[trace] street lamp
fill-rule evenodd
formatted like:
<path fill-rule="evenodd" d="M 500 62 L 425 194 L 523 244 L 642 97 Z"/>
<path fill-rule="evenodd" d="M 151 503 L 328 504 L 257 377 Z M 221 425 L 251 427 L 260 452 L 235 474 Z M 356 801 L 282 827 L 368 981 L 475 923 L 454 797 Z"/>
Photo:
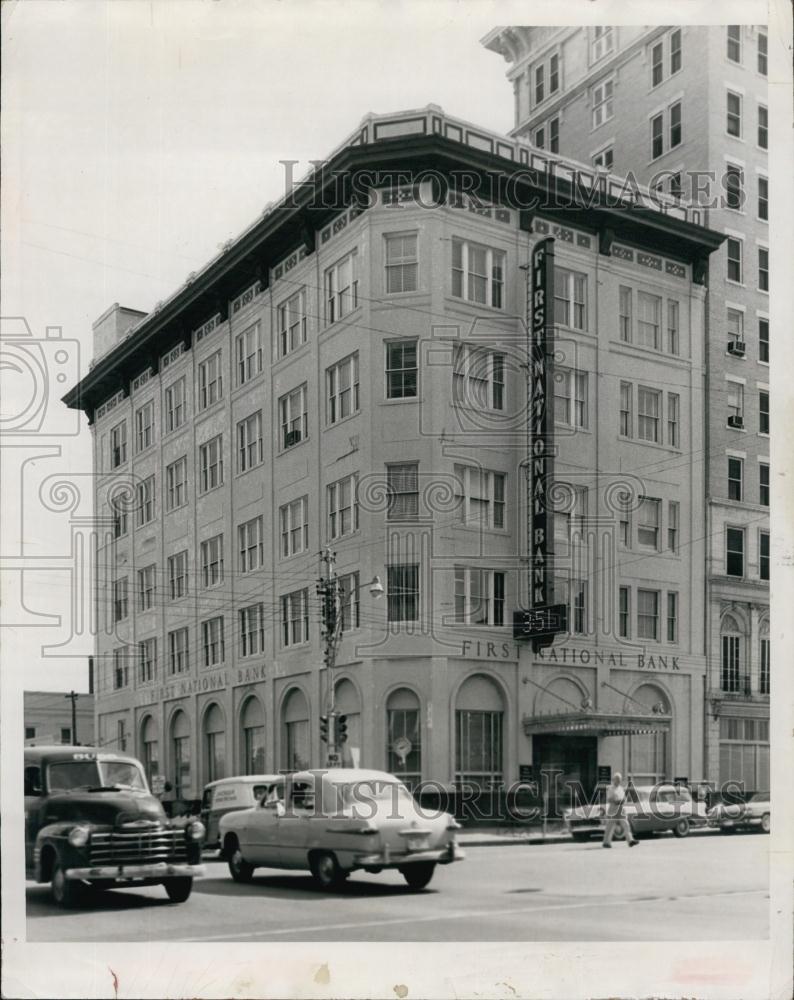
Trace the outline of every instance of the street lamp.
<path fill-rule="evenodd" d="M 339 766 L 341 761 L 337 743 L 337 732 L 335 702 L 335 690 L 333 675 L 337 650 L 342 637 L 342 589 L 335 567 L 335 555 L 327 546 L 321 556 L 321 560 L 325 567 L 325 571 L 318 581 L 317 592 L 321 599 L 321 608 L 322 630 L 324 645 L 324 659 L 327 672 L 326 713 L 321 720 L 321 734 L 325 735 L 327 745 L 326 766 Z M 367 587 L 371 596 L 377 600 L 384 592 L 384 588 L 377 574 L 367 583 L 351 587 L 348 593 L 350 597 Z"/>

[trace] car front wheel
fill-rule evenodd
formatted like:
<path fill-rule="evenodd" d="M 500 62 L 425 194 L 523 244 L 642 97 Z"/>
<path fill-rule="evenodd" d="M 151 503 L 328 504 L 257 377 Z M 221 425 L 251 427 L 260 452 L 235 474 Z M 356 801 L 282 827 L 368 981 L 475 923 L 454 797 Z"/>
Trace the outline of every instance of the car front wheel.
<path fill-rule="evenodd" d="M 56 904 L 64 908 L 69 908 L 77 905 L 83 895 L 82 890 L 82 883 L 67 879 L 64 867 L 60 861 L 56 861 L 52 872 L 51 885 L 51 893 Z"/>
<path fill-rule="evenodd" d="M 760 829 L 765 833 L 769 833 L 771 828 L 771 819 L 769 813 L 764 813 L 761 819 Z"/>
<path fill-rule="evenodd" d="M 310 869 L 314 878 L 321 888 L 325 890 L 332 890 L 339 889 L 344 883 L 348 875 L 340 866 L 335 855 L 331 852 L 317 852 L 310 857 Z"/>
<path fill-rule="evenodd" d="M 235 845 L 229 857 L 228 864 L 229 870 L 232 877 L 237 883 L 249 883 L 253 876 L 254 866 L 247 862 L 244 858 L 240 849 L 239 845 Z"/>
<path fill-rule="evenodd" d="M 436 866 L 434 862 L 418 862 L 405 866 L 399 869 L 404 878 L 411 889 L 422 889 L 426 887 L 432 879 Z"/>
<path fill-rule="evenodd" d="M 163 884 L 170 902 L 175 903 L 181 903 L 187 900 L 191 894 L 193 881 L 192 877 L 174 877 L 165 880 Z"/>
<path fill-rule="evenodd" d="M 673 828 L 673 832 L 675 836 L 681 838 L 685 837 L 689 834 L 690 828 L 689 820 L 686 818 L 682 818 L 678 820 Z"/>

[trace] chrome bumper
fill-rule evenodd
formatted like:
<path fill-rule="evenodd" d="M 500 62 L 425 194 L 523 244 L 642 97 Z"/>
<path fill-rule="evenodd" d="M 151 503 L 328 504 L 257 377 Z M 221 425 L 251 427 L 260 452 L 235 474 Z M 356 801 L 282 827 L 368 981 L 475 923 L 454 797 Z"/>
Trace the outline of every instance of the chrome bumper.
<path fill-rule="evenodd" d="M 106 865 L 100 866 L 68 869 L 65 874 L 67 879 L 76 880 L 108 879 L 119 880 L 180 877 L 199 877 L 205 874 L 204 865 L 192 865 L 185 863 L 172 864 L 164 862 L 157 863 L 126 865 Z"/>
<path fill-rule="evenodd" d="M 465 853 L 458 845 L 453 843 L 441 850 L 430 850 L 414 851 L 403 854 L 396 854 L 392 851 L 386 850 L 376 853 L 361 854 L 354 857 L 354 864 L 359 867 L 397 868 L 416 862 L 436 862 L 442 864 L 446 864 L 461 860 L 466 857 Z"/>

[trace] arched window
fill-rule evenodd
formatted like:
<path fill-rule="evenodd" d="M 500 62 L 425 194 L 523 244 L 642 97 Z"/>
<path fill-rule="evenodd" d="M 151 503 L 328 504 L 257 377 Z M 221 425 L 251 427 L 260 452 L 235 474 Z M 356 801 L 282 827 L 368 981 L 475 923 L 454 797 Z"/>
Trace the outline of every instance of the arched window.
<path fill-rule="evenodd" d="M 743 649 L 743 631 L 734 616 L 727 614 L 722 618 L 721 631 L 721 679 L 720 684 L 722 691 L 730 693 L 737 693 L 742 690 L 744 678 Z"/>
<path fill-rule="evenodd" d="M 343 756 L 343 763 L 347 766 L 362 766 L 361 755 L 362 740 L 360 699 L 355 685 L 349 679 L 343 679 L 335 686 L 335 708 L 338 715 L 344 715 L 346 728 L 347 738 L 341 749 Z"/>
<path fill-rule="evenodd" d="M 257 697 L 251 696 L 246 700 L 241 715 L 242 751 L 243 773 L 248 774 L 260 774 L 264 772 L 265 764 L 265 736 L 264 713 L 261 703 Z"/>
<path fill-rule="evenodd" d="M 223 714 L 218 704 L 213 703 L 204 716 L 204 724 L 206 764 L 206 782 L 212 782 L 225 776 L 225 765 L 226 749 L 225 726 Z"/>
<path fill-rule="evenodd" d="M 669 730 L 629 735 L 628 758 L 628 772 L 634 785 L 655 784 L 670 777 L 668 757 L 669 745 Z M 632 695 L 631 707 L 641 713 L 643 706 L 650 715 L 671 715 L 671 708 L 668 698 L 662 690 L 653 684 L 642 684 Z"/>
<path fill-rule="evenodd" d="M 148 781 L 151 787 L 152 778 L 159 773 L 159 758 L 157 728 L 154 718 L 150 715 L 144 720 L 141 730 L 142 761 Z"/>
<path fill-rule="evenodd" d="M 401 779 L 412 789 L 418 785 L 421 780 L 421 732 L 419 699 L 414 692 L 406 688 L 400 688 L 391 693 L 387 702 L 387 747 L 388 771 Z"/>
<path fill-rule="evenodd" d="M 300 689 L 294 688 L 285 700 L 282 711 L 283 733 L 282 751 L 286 770 L 301 770 L 310 766 L 310 747 L 309 708 L 304 694 Z"/>
<path fill-rule="evenodd" d="M 173 784 L 175 798 L 180 799 L 185 798 L 190 794 L 191 775 L 190 752 L 190 727 L 186 713 L 179 709 L 172 718 L 171 729 L 172 754 L 174 778 Z"/>
<path fill-rule="evenodd" d="M 504 704 L 501 692 L 493 681 L 482 675 L 474 675 L 466 680 L 458 693 L 456 709 L 456 781 L 464 782 L 486 788 L 503 780 L 503 732 Z"/>

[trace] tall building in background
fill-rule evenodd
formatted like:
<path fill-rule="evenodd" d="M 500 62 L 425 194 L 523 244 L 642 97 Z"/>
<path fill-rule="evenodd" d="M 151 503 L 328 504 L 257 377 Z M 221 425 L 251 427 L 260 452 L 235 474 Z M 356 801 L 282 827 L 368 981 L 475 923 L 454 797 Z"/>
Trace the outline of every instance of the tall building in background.
<path fill-rule="evenodd" d="M 607 207 L 602 196 L 583 198 L 579 182 L 598 189 L 598 173 L 576 164 L 555 179 L 542 150 L 445 115 L 434 105 L 423 110 L 366 118 L 309 180 L 272 208 L 148 316 L 114 305 L 95 325 L 95 362 L 65 401 L 86 411 L 93 432 L 97 515 L 104 532 L 96 586 L 100 629 L 95 660 L 98 743 L 127 747 L 170 783 L 172 798 L 197 798 L 204 783 L 223 775 L 322 765 L 321 724 L 329 681 L 336 686 L 336 705 L 347 717 L 350 759 L 419 782 L 509 784 L 543 766 L 592 788 L 604 768 L 616 767 L 640 781 L 703 776 L 705 566 L 703 428 L 708 258 L 723 240 L 703 225 L 703 215 L 675 204 Z M 556 601 L 567 606 L 568 632 L 537 652 L 513 639 L 511 614 L 528 603 L 527 268 L 536 243 L 555 237 L 554 318 L 556 333 L 553 399 L 556 454 L 553 521 Z M 342 586 L 343 635 L 331 681 L 324 665 L 317 580 L 325 547 L 333 549 Z M 387 590 L 379 604 L 368 590 L 377 575 Z"/>
<path fill-rule="evenodd" d="M 682 446 L 705 471 L 706 605 L 704 645 L 709 669 L 705 694 L 707 777 L 713 780 L 741 779 L 749 789 L 769 787 L 770 630 L 769 625 L 769 419 L 769 216 L 767 74 L 767 34 L 765 26 L 684 26 L 497 27 L 482 40 L 485 47 L 505 57 L 516 103 L 513 137 L 525 137 L 554 156 L 573 157 L 616 175 L 628 174 L 681 202 L 703 205 L 707 226 L 725 235 L 723 246 L 711 257 L 705 353 L 705 430 L 703 443 L 685 442 Z M 628 289 L 619 293 L 622 341 L 643 351 L 667 353 L 677 322 L 658 295 L 634 295 Z"/>

